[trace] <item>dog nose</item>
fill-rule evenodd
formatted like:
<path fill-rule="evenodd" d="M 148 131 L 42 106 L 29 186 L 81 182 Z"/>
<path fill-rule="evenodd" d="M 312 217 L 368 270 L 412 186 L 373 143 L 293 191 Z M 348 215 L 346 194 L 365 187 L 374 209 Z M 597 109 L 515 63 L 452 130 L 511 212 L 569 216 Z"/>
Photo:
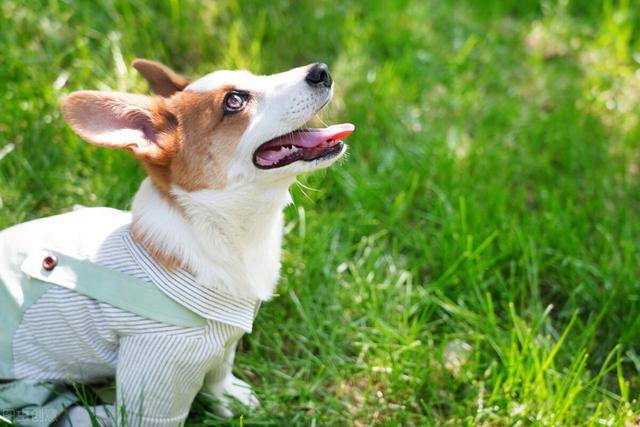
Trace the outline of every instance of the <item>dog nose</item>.
<path fill-rule="evenodd" d="M 318 86 L 322 85 L 328 88 L 332 86 L 332 79 L 330 74 L 328 70 L 328 66 L 323 63 L 316 63 L 311 66 L 305 79 L 309 85 L 314 86 Z"/>

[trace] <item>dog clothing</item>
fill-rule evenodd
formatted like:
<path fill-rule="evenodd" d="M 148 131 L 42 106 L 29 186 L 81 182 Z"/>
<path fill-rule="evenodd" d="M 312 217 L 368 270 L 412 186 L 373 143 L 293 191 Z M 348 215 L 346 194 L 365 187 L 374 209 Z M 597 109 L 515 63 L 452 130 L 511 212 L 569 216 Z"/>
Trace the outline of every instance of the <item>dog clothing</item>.
<path fill-rule="evenodd" d="M 117 408 L 124 408 L 130 425 L 155 426 L 175 426 L 183 423 L 207 373 L 230 370 L 225 364 L 241 336 L 251 331 L 259 300 L 243 298 L 197 284 L 192 276 L 184 270 L 169 271 L 159 264 L 132 238 L 129 227 L 130 213 L 107 208 L 86 208 L 77 211 L 20 224 L 0 232 L 0 379 L 54 384 L 73 382 L 87 384 L 117 378 Z M 11 384 L 0 388 L 0 405 L 4 395 L 11 402 Z"/>

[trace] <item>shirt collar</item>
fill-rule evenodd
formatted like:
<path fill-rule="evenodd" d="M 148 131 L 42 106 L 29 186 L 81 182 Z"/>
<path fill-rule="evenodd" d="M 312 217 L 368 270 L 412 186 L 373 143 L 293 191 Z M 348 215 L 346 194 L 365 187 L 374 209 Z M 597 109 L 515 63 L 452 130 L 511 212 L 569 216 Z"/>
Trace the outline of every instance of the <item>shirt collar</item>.
<path fill-rule="evenodd" d="M 182 269 L 170 271 L 154 260 L 144 248 L 134 240 L 128 230 L 122 234 L 125 245 L 128 249 L 133 259 L 143 270 L 151 281 L 165 294 L 180 304 L 204 318 L 217 321 L 243 329 L 247 332 L 251 332 L 254 319 L 260 304 L 258 299 L 240 297 L 218 289 L 208 288 L 198 284 L 190 273 Z"/>

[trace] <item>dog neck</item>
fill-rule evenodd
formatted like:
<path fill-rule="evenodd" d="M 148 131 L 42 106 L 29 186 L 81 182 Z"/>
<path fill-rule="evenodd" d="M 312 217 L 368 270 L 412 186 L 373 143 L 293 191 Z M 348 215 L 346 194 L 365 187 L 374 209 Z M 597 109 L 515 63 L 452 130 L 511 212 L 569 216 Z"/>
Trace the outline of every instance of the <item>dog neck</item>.
<path fill-rule="evenodd" d="M 169 268 L 183 268 L 192 274 L 200 285 L 219 289 L 243 297 L 258 298 L 264 300 L 271 298 L 279 275 L 281 243 L 283 228 L 283 208 L 291 202 L 288 187 L 292 182 L 270 183 L 268 187 L 255 184 L 245 184 L 235 188 L 189 192 L 174 186 L 170 195 L 163 195 L 148 177 L 142 184 L 132 204 L 132 234 L 157 260 Z"/>

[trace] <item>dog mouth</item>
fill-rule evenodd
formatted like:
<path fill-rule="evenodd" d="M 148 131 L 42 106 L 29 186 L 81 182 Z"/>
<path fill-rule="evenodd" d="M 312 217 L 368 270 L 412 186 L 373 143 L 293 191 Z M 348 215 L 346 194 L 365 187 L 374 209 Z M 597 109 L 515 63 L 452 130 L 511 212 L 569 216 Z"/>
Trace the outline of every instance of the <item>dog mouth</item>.
<path fill-rule="evenodd" d="M 355 125 L 348 123 L 329 126 L 325 128 L 302 128 L 275 138 L 260 145 L 253 155 L 253 164 L 260 169 L 272 169 L 282 167 L 297 161 L 311 161 L 335 157 L 343 151 L 344 145 L 341 139 L 349 135 L 355 130 Z"/>

